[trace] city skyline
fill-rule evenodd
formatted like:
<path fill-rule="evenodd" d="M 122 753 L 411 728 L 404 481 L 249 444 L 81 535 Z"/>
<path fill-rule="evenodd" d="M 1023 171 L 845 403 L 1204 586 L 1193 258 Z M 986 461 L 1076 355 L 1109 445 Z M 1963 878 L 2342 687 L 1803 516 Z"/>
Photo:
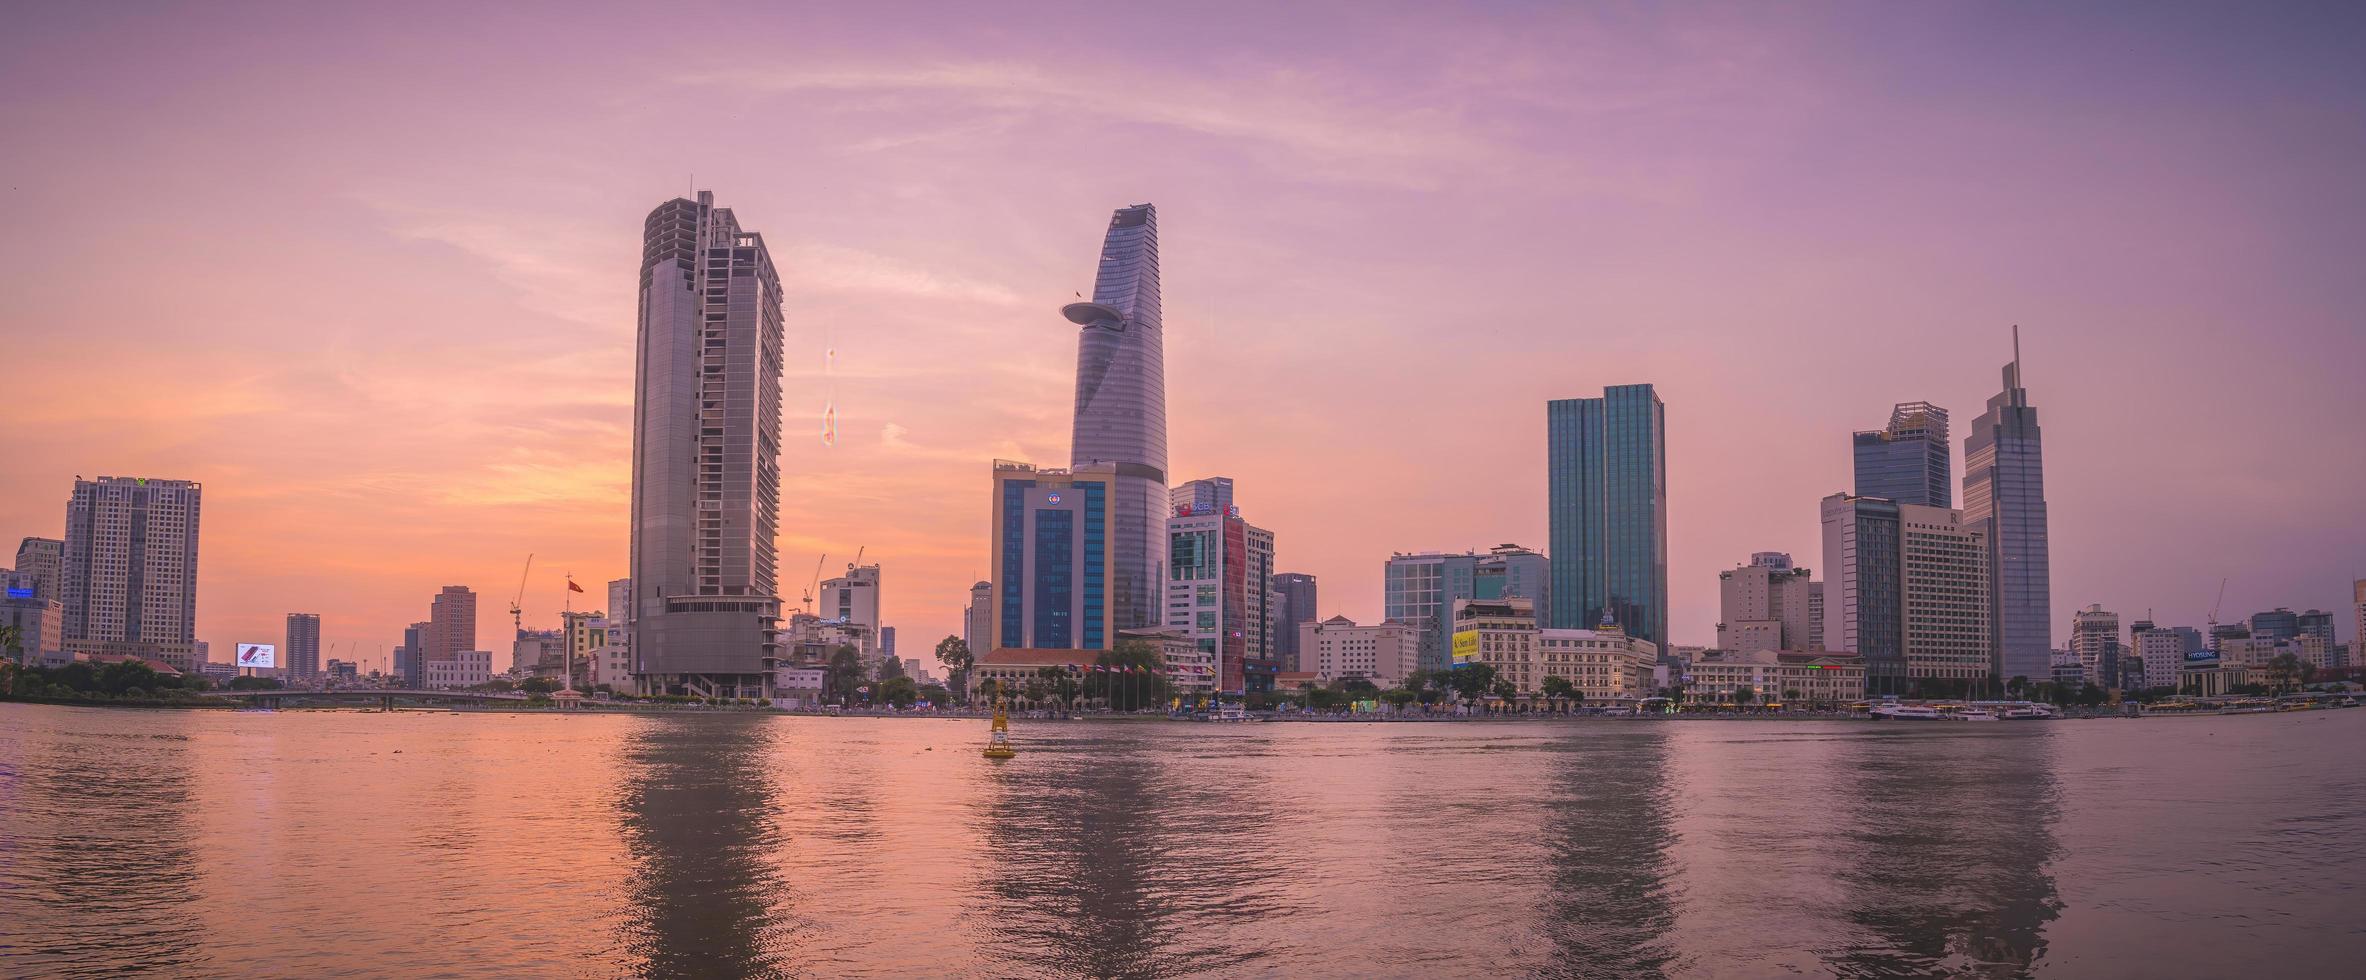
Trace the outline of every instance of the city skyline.
<path fill-rule="evenodd" d="M 2200 626 L 2230 577 L 2227 608 L 2343 608 L 2366 538 L 2344 507 L 2366 477 L 2354 367 L 2366 353 L 2333 230 L 2356 192 L 2337 178 L 2366 156 L 2324 92 L 2358 90 L 2355 64 L 2336 64 L 2287 23 L 2297 55 L 2265 73 L 2235 75 L 2216 20 L 2108 26 L 2127 43 L 2103 74 L 2032 50 L 2019 87 L 1963 59 L 1830 51 L 1805 30 L 1759 14 L 1669 14 L 1624 24 L 1548 18 L 1488 32 L 1403 77 L 1191 40 L 1135 79 L 1114 58 L 1032 68 L 971 56 L 940 39 L 899 42 L 910 67 L 723 70 L 711 76 L 626 58 L 616 80 L 397 30 L 360 60 L 377 69 L 455 57 L 483 86 L 468 101 L 530 98 L 566 87 L 539 150 L 486 148 L 509 121 L 447 110 L 460 90 L 412 95 L 366 71 L 322 72 L 315 85 L 182 47 L 239 35 L 246 14 L 176 32 L 113 11 L 42 10 L 28 18 L 28 57 L 0 71 L 60 87 L 43 108 L 12 105 L 12 199 L 25 219 L 1 239 L 23 286 L 0 301 L 11 353 L 35 376 L 76 378 L 23 408 L 5 438 L 0 535 L 57 537 L 76 473 L 186 479 L 206 485 L 196 638 L 227 648 L 271 640 L 290 609 L 320 610 L 324 658 L 390 653 L 428 597 L 463 583 L 498 604 L 528 552 L 551 571 L 529 584 L 529 626 L 555 626 L 564 573 L 599 582 L 625 575 L 633 307 L 633 228 L 651 202 L 684 193 L 691 170 L 771 233 L 783 260 L 789 390 L 780 563 L 790 574 L 862 546 L 899 582 L 885 616 L 911 639 L 961 632 L 955 609 L 985 569 L 978 468 L 994 456 L 1055 462 L 1068 452 L 1073 348 L 1047 311 L 1092 285 L 1079 273 L 1092 219 L 1118 201 L 1158 201 L 1177 247 L 1166 266 L 1171 473 L 1225 472 L 1256 489 L 1283 566 L 1329 580 L 1317 616 L 1376 622 L 1390 553 L 1546 540 L 1540 402 L 1650 381 L 1675 410 L 1668 415 L 1670 639 L 1707 643 L 1718 573 L 1759 550 L 1817 554 L 1816 500 L 1852 485 L 1845 437 L 1883 406 L 1926 398 L 1962 417 L 1992 395 L 2007 330 L 2024 335 L 2032 404 L 2042 405 L 2054 588 L 2046 629 L 2067 641 L 2070 611 L 2093 604 Z M 690 157 L 611 148 L 681 128 L 630 94 L 653 79 L 682 93 L 733 93 L 696 123 L 756 112 L 788 117 L 813 144 Z M 2077 13 L 1891 11 L 1872 15 L 1915 49 L 1995 42 L 2034 24 L 2093 42 L 2106 25 Z M 1136 129 L 1153 152 L 1122 166 L 1044 161 L 1036 149 L 1083 124 Z M 1821 132 L 1865 152 L 1719 165 L 1690 155 Z M 1940 96 L 1903 133 L 1884 134 L 1855 118 L 1894 80 Z M 241 42 L 279 53 L 379 15 L 315 12 Z M 563 48 L 586 65 L 631 48 L 622 20 L 597 16 Z M 1434 25 L 1417 11 L 1346 24 L 1345 43 L 1381 46 Z M 1083 15 L 1000 49 L 1017 63 L 1109 26 Z M 1651 62 L 1563 66 L 1543 51 L 1650 41 Z M 135 241 L 136 280 L 93 302 L 97 280 L 77 267 Z M 109 100 L 113 87 L 172 70 L 187 78 L 171 106 Z M 1994 126 L 2046 133 L 2014 159 L 1966 153 Z M 840 435 L 816 439 L 827 350 L 835 349 Z M 145 166 L 172 164 L 153 181 L 93 152 L 130 130 Z M 1588 164 L 1555 163 L 1572 122 L 1600 123 Z M 394 120 L 428 136 L 398 141 L 310 116 Z M 217 246 L 270 240 L 285 267 L 266 271 Z M 1180 114 L 1147 96 L 1161 85 L 1200 97 L 1212 114 Z M 2153 89 L 2223 89 L 2172 112 L 2150 108 Z M 1471 449 L 1503 462 L 1484 486 L 1456 464 Z M 86 337 L 107 337 L 119 371 L 99 371 Z M 1488 169 L 1424 146 L 1485 148 Z M 2239 137 L 2316 152 L 2263 156 Z M 2238 138 L 2189 146 L 2197 124 Z"/>

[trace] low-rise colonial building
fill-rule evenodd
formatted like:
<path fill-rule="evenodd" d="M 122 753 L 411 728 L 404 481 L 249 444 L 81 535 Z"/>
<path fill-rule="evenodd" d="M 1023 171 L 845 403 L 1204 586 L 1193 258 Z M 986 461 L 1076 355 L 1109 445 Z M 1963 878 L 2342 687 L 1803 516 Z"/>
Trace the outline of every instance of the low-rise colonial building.
<path fill-rule="evenodd" d="M 1370 626 L 1361 626 L 1344 616 L 1335 616 L 1324 621 L 1299 623 L 1299 659 L 1305 673 L 1314 674 L 1318 686 L 1345 679 L 1364 679 L 1384 688 L 1398 686 L 1418 667 L 1419 633 L 1413 626 L 1392 619 Z"/>
<path fill-rule="evenodd" d="M 1655 693 L 1654 668 L 1658 653 L 1656 644 L 1630 635 L 1606 616 L 1603 626 L 1593 630 L 1548 629 L 1539 631 L 1534 645 L 1539 690 L 1545 677 L 1558 676 L 1570 682 L 1588 704 L 1630 704 Z"/>
<path fill-rule="evenodd" d="M 1749 690 L 1749 702 L 1757 704 L 1781 703 L 1814 706 L 1843 705 L 1861 700 L 1865 695 L 1866 668 L 1862 658 L 1845 654 L 1818 652 L 1706 650 L 1686 665 L 1687 692 L 1695 701 L 1736 702 L 1738 691 Z"/>

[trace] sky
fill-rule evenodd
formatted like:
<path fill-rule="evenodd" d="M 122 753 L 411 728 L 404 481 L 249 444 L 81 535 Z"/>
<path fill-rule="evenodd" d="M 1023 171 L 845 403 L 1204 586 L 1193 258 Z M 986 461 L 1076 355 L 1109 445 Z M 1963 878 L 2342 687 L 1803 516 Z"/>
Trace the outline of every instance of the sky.
<path fill-rule="evenodd" d="M 968 584 L 986 575 L 990 460 L 1066 463 L 1076 336 L 1057 308 L 1090 283 L 1109 210 L 1152 201 L 1161 213 L 1171 477 L 1231 476 L 1245 517 L 1277 533 L 1279 568 L 1319 576 L 1322 614 L 1377 619 L 1391 552 L 1546 545 L 1544 402 L 1649 381 L 1666 401 L 1673 642 L 1712 643 L 1719 571 L 1771 549 L 1820 567 L 1818 499 L 1850 487 L 1849 432 L 1883 425 L 1893 402 L 1930 399 L 1953 412 L 1958 442 L 1997 385 L 2019 323 L 2026 380 L 2044 428 L 2057 640 L 2084 604 L 2199 626 L 2225 581 L 2226 618 L 2280 605 L 2345 610 L 2366 565 L 2366 180 L 2366 7 L 2325 4 L 1388 5 L 1285 5 L 438 5 L 20 4 L 0 45 L 0 362 L 10 395 L 0 438 L 0 540 L 58 535 L 76 475 L 195 479 L 205 484 L 198 623 L 213 648 L 279 637 L 288 611 L 320 613 L 325 656 L 379 664 L 444 584 L 480 592 L 479 646 L 499 649 L 527 556 L 526 625 L 554 626 L 571 573 L 594 608 L 625 567 L 640 222 L 661 201 L 705 188 L 768 241 L 783 277 L 788 325 L 780 580 L 789 600 L 861 551 L 883 567 L 885 618 L 911 657 L 958 628 Z M 840 438 L 824 446 L 819 415 L 835 402 Z"/>

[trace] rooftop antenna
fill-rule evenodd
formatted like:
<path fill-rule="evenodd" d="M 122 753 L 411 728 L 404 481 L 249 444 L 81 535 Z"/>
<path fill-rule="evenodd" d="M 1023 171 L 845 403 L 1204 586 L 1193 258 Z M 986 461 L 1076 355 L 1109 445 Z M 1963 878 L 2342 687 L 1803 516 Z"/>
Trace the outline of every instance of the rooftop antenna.
<path fill-rule="evenodd" d="M 2018 388 L 2025 387 L 2023 382 L 2018 329 L 2018 325 L 2014 324 L 2012 329 L 2014 387 Z"/>

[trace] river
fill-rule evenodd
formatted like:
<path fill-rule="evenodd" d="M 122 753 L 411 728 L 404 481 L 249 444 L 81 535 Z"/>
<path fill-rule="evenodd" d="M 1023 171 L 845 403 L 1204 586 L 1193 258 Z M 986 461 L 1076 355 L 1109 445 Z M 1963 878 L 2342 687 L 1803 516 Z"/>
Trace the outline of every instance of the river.
<path fill-rule="evenodd" d="M 984 722 L 726 715 L 146 711 L 0 704 L 0 976 L 37 976 L 613 976 L 1920 976 L 2198 977 L 2351 975 L 2366 951 L 2366 890 L 2356 845 L 2366 839 L 2366 712 L 2001 724 L 1598 720 L 1552 723 L 1378 724 L 1019 722 L 1016 760 L 981 759 Z"/>

